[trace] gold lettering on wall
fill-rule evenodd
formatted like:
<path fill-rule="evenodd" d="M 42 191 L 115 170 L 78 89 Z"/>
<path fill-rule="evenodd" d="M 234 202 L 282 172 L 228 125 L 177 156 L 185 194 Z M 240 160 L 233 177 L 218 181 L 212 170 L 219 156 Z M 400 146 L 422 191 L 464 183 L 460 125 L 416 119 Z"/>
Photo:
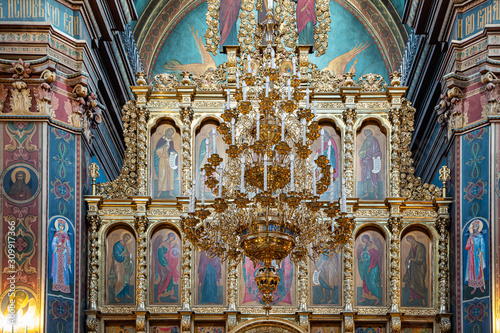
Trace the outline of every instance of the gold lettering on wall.
<path fill-rule="evenodd" d="M 4 18 L 3 11 L 3 3 L 0 3 L 0 18 Z"/>
<path fill-rule="evenodd" d="M 8 8 L 8 19 L 19 19 L 40 18 L 44 18 L 45 14 L 43 5 L 41 0 L 8 0 L 7 4 Z M 3 7 L 1 12 L 1 17 L 3 17 Z"/>
<path fill-rule="evenodd" d="M 469 15 L 465 18 L 465 27 L 466 31 L 465 34 L 468 35 L 474 32 L 474 19 L 475 15 L 473 14 Z"/>
<path fill-rule="evenodd" d="M 79 17 L 68 14 L 65 11 L 64 16 L 64 31 L 69 34 L 72 35 L 79 35 L 80 33 Z"/>
<path fill-rule="evenodd" d="M 48 22 L 54 25 L 59 26 L 60 22 L 59 17 L 60 17 L 59 8 L 47 3 L 47 10 Z"/>

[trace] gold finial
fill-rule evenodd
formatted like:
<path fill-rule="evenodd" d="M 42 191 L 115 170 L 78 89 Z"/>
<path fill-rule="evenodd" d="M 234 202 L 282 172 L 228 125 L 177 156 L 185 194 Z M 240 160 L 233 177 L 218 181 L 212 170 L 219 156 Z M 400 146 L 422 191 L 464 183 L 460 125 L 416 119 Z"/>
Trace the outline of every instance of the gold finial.
<path fill-rule="evenodd" d="M 450 173 L 450 169 L 446 166 L 442 166 L 439 171 L 439 179 L 443 184 L 443 197 L 446 197 L 446 182 L 450 180 L 451 178 Z"/>
<path fill-rule="evenodd" d="M 395 87 L 399 87 L 401 84 L 401 77 L 402 77 L 401 73 L 400 73 L 396 71 L 390 75 L 391 82 L 391 86 Z"/>
<path fill-rule="evenodd" d="M 181 83 L 184 85 L 191 85 L 191 78 L 190 80 L 191 73 L 187 71 L 183 71 L 181 74 L 183 78 Z"/>
<path fill-rule="evenodd" d="M 100 177 L 99 170 L 100 169 L 99 166 L 95 163 L 91 163 L 90 167 L 89 168 L 89 176 L 91 177 L 92 181 L 91 186 L 92 184 L 92 195 L 96 196 L 96 179 Z"/>

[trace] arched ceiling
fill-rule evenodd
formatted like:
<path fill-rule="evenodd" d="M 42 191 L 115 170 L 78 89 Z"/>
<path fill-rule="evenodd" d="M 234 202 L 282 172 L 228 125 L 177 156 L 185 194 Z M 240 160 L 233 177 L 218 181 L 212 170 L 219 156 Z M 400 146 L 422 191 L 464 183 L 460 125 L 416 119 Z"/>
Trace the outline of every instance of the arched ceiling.
<path fill-rule="evenodd" d="M 393 0 L 389 1 L 379 0 L 334 0 L 352 14 L 363 26 L 373 39 L 381 55 L 388 73 L 398 68 L 406 45 L 407 33 L 401 19 L 404 6 L 404 0 Z M 145 0 L 136 0 L 136 7 L 140 17 L 134 28 L 134 33 L 139 51 L 143 61 L 146 73 L 151 75 L 157 59 L 167 39 L 180 21 L 205 0 L 161 0 L 157 1 Z M 332 30 L 335 22 L 332 18 Z M 203 32 L 199 33 L 203 37 Z"/>

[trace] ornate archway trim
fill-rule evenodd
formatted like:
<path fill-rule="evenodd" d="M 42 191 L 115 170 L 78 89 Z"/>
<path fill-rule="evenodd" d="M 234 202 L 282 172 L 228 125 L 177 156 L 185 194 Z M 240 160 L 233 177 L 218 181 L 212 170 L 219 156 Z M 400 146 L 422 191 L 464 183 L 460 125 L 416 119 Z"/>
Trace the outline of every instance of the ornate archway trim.
<path fill-rule="evenodd" d="M 259 331 L 266 330 L 266 332 L 275 333 L 307 333 L 308 331 L 296 324 L 292 322 L 280 318 L 272 317 L 267 318 L 263 317 L 264 318 L 258 318 L 243 322 L 228 332 L 231 333 L 235 333 L 252 332 L 252 330 L 258 328 Z"/>

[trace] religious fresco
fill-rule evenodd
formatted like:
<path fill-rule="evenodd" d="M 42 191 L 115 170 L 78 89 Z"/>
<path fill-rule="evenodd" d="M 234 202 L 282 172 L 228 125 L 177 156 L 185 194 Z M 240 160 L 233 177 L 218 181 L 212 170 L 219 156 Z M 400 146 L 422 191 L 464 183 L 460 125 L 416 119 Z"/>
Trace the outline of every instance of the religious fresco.
<path fill-rule="evenodd" d="M 368 123 L 360 128 L 356 137 L 356 154 L 355 158 L 356 172 L 357 196 L 363 200 L 381 200 L 385 198 L 386 188 L 386 137 L 381 131 L 380 127 L 376 124 Z"/>
<path fill-rule="evenodd" d="M 214 323 L 206 322 L 208 323 L 202 322 L 204 323 L 196 323 L 195 326 L 194 332 L 197 333 L 224 333 L 225 331 L 225 323 Z"/>
<path fill-rule="evenodd" d="M 273 265 L 277 268 L 277 272 L 280 277 L 280 281 L 276 291 L 272 294 L 273 298 L 272 306 L 291 306 L 295 305 L 296 279 L 295 267 L 288 256 L 278 265 L 274 260 Z M 245 257 L 242 264 L 240 264 L 239 285 L 239 301 L 242 306 L 260 306 L 265 304 L 262 301 L 262 296 L 255 281 L 255 275 L 262 264 L 261 262 L 254 266 L 253 262 L 247 257 Z"/>
<path fill-rule="evenodd" d="M 126 304 L 135 304 L 135 282 L 136 277 L 135 272 L 135 266 L 136 242 L 135 238 L 128 229 L 120 228 L 110 232 L 106 238 L 106 264 L 105 277 L 106 285 L 106 303 L 115 305 Z"/>
<path fill-rule="evenodd" d="M 431 306 L 432 284 L 431 268 L 433 264 L 432 259 L 432 246 L 430 238 L 425 232 L 418 230 L 411 230 L 403 235 L 401 241 L 401 260 L 400 258 L 401 266 L 400 270 L 401 274 L 401 296 L 402 306 L 409 306 L 413 307 L 420 306 Z"/>
<path fill-rule="evenodd" d="M 336 200 L 340 197 L 341 185 L 341 175 L 342 169 L 340 155 L 341 157 L 341 139 L 338 131 L 330 122 L 319 122 L 324 132 L 323 147 L 321 147 L 321 139 L 319 138 L 313 143 L 312 148 L 313 154 L 311 154 L 311 159 L 316 159 L 316 155 L 325 155 L 330 164 L 334 170 L 333 175 L 335 180 L 325 192 L 321 195 L 320 200 L 329 200 L 331 199 Z"/>
<path fill-rule="evenodd" d="M 341 333 L 341 323 L 339 322 L 312 322 L 310 326 L 310 332 L 313 333 Z"/>
<path fill-rule="evenodd" d="M 136 331 L 136 327 L 135 323 L 131 322 L 129 323 L 111 323 L 106 325 L 105 329 L 105 333 L 135 333 Z"/>
<path fill-rule="evenodd" d="M 180 328 L 178 324 L 174 323 L 153 323 L 150 327 L 150 332 L 153 333 L 178 333 L 180 332 Z"/>
<path fill-rule="evenodd" d="M 310 272 L 309 270 L 311 284 L 310 285 L 310 300 L 312 306 L 325 306 L 340 305 L 342 293 L 342 261 L 341 252 L 326 252 L 320 255 L 317 261 L 310 261 Z"/>
<path fill-rule="evenodd" d="M 384 306 L 386 302 L 386 283 L 387 279 L 386 272 L 386 242 L 380 231 L 373 229 L 369 229 L 358 234 L 355 243 L 355 263 L 354 267 L 355 275 L 355 295 L 356 305 L 361 306 Z"/>
<path fill-rule="evenodd" d="M 372 324 L 374 325 L 368 324 L 358 324 L 355 329 L 355 333 L 384 333 L 386 332 L 385 325 L 381 324 Z"/>
<path fill-rule="evenodd" d="M 150 299 L 153 304 L 180 304 L 179 293 L 179 284 L 181 268 L 181 252 L 182 246 L 181 241 L 177 232 L 169 228 L 163 228 L 156 230 L 151 239 L 150 256 L 152 260 L 150 264 L 150 290 Z"/>
<path fill-rule="evenodd" d="M 49 268 L 48 289 L 55 294 L 57 292 L 65 296 L 72 295 L 73 291 L 73 276 L 72 272 L 74 272 L 74 227 L 70 220 L 62 216 L 54 216 L 49 222 L 49 251 L 48 262 Z"/>
<path fill-rule="evenodd" d="M 222 136 L 217 131 L 218 124 L 211 121 L 208 121 L 203 124 L 198 132 L 197 132 L 195 140 L 195 150 L 196 154 L 194 167 L 196 184 L 196 197 L 200 199 L 202 188 L 204 183 L 202 169 L 207 162 L 208 159 L 212 153 L 216 153 L 224 160 L 226 160 L 226 154 L 225 152 L 226 148 Z M 214 199 L 215 197 L 210 189 L 206 186 L 204 186 L 205 199 Z"/>
<path fill-rule="evenodd" d="M 206 251 L 195 251 L 195 260 L 194 299 L 194 303 L 197 305 L 224 305 L 226 292 L 225 290 L 226 280 L 226 262 L 222 263 L 217 257 L 211 258 L 206 254 Z"/>
<path fill-rule="evenodd" d="M 32 200 L 39 194 L 40 188 L 39 176 L 37 170 L 29 164 L 23 163 L 17 163 L 10 166 L 4 171 L 3 186 L 4 195 L 12 202 L 19 204 L 23 204 L 28 203 Z"/>
<path fill-rule="evenodd" d="M 38 302 L 38 298 L 35 292 L 31 288 L 23 286 L 16 286 L 15 292 L 11 293 L 9 289 L 5 290 L 0 297 L 0 318 L 3 324 L 8 327 L 5 323 L 14 323 L 19 328 L 24 328 L 27 323 L 32 323 L 32 321 L 37 319 L 39 310 L 37 306 Z M 8 305 L 13 304 L 13 309 Z"/>
<path fill-rule="evenodd" d="M 347 72 L 355 73 L 359 77 L 364 74 L 375 73 L 381 74 L 388 82 L 388 72 L 378 48 L 372 37 L 359 20 L 340 4 L 331 1 L 330 6 L 332 28 L 328 35 L 328 44 L 336 46 L 328 48 L 325 54 L 319 57 L 311 57 L 309 61 L 318 66 L 319 70 L 327 71 L 336 76 L 341 76 Z M 195 75 L 199 76 L 208 70 L 213 70 L 227 59 L 226 55 L 219 53 L 215 56 L 206 50 L 204 34 L 207 28 L 206 19 L 207 5 L 204 1 L 188 14 L 175 26 L 158 53 L 153 67 L 152 76 L 162 73 L 170 73 L 179 76 L 181 72 L 188 71 Z M 237 32 L 239 25 L 238 17 L 240 1 L 228 1 L 221 1 L 220 26 L 221 38 L 220 45 L 237 45 Z M 313 28 L 317 21 L 315 11 L 311 10 L 315 4 L 315 0 L 299 0 L 298 5 L 297 27 L 298 29 L 298 44 L 314 44 L 311 40 Z M 262 20 L 264 13 L 255 12 L 256 19 Z M 185 49 L 195 50 L 187 53 Z M 186 46 L 180 49 L 178 45 Z"/>
<path fill-rule="evenodd" d="M 180 133 L 171 123 L 161 123 L 151 135 L 151 151 L 150 156 L 152 168 L 151 169 L 151 192 L 153 198 L 175 198 L 180 195 L 181 173 L 180 167 L 181 159 Z"/>
<path fill-rule="evenodd" d="M 489 248 L 490 230 L 489 219 L 490 209 L 488 197 L 492 186 L 489 180 L 490 148 L 489 127 L 483 127 L 461 136 L 462 149 L 461 164 L 462 185 L 461 193 L 462 197 L 461 204 L 461 267 L 461 277 L 462 281 L 461 295 L 463 302 L 460 304 L 463 310 L 463 331 L 490 331 L 490 321 L 489 317 L 491 312 L 490 303 L 490 265 Z"/>

